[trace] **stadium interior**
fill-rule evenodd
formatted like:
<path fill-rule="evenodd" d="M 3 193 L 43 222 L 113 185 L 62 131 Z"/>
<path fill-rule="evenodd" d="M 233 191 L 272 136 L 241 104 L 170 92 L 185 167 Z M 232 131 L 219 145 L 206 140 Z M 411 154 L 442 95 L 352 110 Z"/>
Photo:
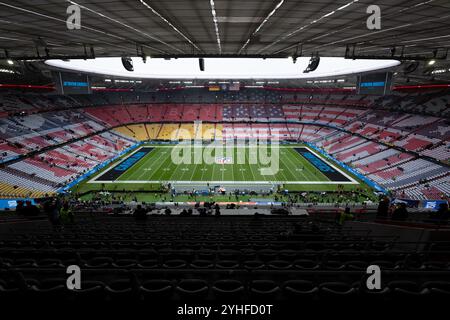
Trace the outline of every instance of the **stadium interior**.
<path fill-rule="evenodd" d="M 119 302 L 166 305 L 164 319 L 180 315 L 179 305 L 230 303 L 273 305 L 275 314 L 259 311 L 268 320 L 298 304 L 344 302 L 448 301 L 450 294 L 450 65 L 448 56 L 450 3 L 446 0 L 375 1 L 325 0 L 319 1 L 287 0 L 241 1 L 229 0 L 43 1 L 19 0 L 0 3 L 0 301 Z M 382 271 L 378 286 L 369 284 L 378 274 L 368 270 L 373 266 Z M 190 163 L 174 161 L 184 151 Z M 271 161 L 262 162 L 263 151 Z M 68 279 L 72 272 L 82 277 Z M 200 151 L 200 162 L 193 160 Z"/>

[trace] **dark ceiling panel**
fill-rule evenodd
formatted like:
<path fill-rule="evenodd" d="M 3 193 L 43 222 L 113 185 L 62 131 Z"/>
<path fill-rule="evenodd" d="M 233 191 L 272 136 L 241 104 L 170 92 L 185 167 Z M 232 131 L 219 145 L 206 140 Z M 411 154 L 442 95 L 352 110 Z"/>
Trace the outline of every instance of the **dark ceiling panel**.
<path fill-rule="evenodd" d="M 404 46 L 405 55 L 429 53 L 437 47 L 450 48 L 450 0 L 376 0 L 381 9 L 381 30 L 370 30 L 366 29 L 367 7 L 374 4 L 373 0 L 362 0 L 355 2 L 351 0 L 286 0 L 255 34 L 257 28 L 281 0 L 213 0 L 217 14 L 219 35 L 223 54 L 293 55 L 298 45 L 302 45 L 304 56 L 318 51 L 322 56 L 343 56 L 347 44 L 358 44 L 358 52 L 375 55 L 387 54 L 392 46 Z M 0 58 L 6 48 L 11 57 L 34 56 L 36 52 L 36 40 L 41 39 L 47 43 L 51 54 L 68 55 L 83 55 L 85 45 L 94 47 L 97 56 L 136 55 L 136 47 L 142 47 L 146 55 L 215 54 L 219 53 L 210 0 L 79 0 L 69 1 L 61 0 L 0 0 Z M 66 26 L 66 8 L 73 2 L 81 6 L 82 30 L 68 30 Z"/>

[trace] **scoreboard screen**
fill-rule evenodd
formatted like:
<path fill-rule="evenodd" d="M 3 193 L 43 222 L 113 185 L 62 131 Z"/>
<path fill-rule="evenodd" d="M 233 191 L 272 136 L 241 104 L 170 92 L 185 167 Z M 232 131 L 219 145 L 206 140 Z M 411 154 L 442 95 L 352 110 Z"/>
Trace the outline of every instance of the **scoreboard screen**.
<path fill-rule="evenodd" d="M 362 94 L 383 95 L 390 93 L 391 89 L 392 77 L 392 72 L 384 72 L 382 73 L 375 73 L 363 75 L 359 75 L 357 81 L 357 90 L 358 94 Z"/>
<path fill-rule="evenodd" d="M 57 72 L 54 74 L 56 86 L 59 94 L 91 94 L 91 88 L 89 78 L 89 76 L 85 74 L 72 73 L 66 72 Z"/>

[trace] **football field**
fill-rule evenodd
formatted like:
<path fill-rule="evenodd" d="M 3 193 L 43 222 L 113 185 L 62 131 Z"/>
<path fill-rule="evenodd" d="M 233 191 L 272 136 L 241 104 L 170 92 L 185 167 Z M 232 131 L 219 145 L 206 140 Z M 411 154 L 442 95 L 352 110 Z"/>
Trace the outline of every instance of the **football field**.
<path fill-rule="evenodd" d="M 88 183 L 95 184 L 137 184 L 148 183 L 152 184 L 165 183 L 192 184 L 205 184 L 224 185 L 229 184 L 246 186 L 246 184 L 269 185 L 279 184 L 318 185 L 324 184 L 331 185 L 359 185 L 358 181 L 333 162 L 306 146 L 235 146 L 226 148 L 214 146 L 160 146 L 144 145 L 117 161 L 101 172 L 91 178 Z"/>

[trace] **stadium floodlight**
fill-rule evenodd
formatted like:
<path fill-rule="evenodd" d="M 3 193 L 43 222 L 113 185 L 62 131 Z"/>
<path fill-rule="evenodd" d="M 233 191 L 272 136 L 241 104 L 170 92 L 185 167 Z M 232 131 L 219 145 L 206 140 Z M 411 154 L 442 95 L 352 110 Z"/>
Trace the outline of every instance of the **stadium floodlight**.
<path fill-rule="evenodd" d="M 308 73 L 314 71 L 318 68 L 320 61 L 320 57 L 317 52 L 315 55 L 313 54 L 306 69 L 302 72 L 304 73 Z"/>
<path fill-rule="evenodd" d="M 204 71 L 205 69 L 204 58 L 199 58 L 199 65 L 200 71 Z"/>
<path fill-rule="evenodd" d="M 14 65 L 14 61 L 10 59 L 8 59 L 7 62 L 9 65 Z"/>
<path fill-rule="evenodd" d="M 122 57 L 121 60 L 124 68 L 128 71 L 132 72 L 134 71 L 133 62 L 131 58 L 129 57 Z"/>

